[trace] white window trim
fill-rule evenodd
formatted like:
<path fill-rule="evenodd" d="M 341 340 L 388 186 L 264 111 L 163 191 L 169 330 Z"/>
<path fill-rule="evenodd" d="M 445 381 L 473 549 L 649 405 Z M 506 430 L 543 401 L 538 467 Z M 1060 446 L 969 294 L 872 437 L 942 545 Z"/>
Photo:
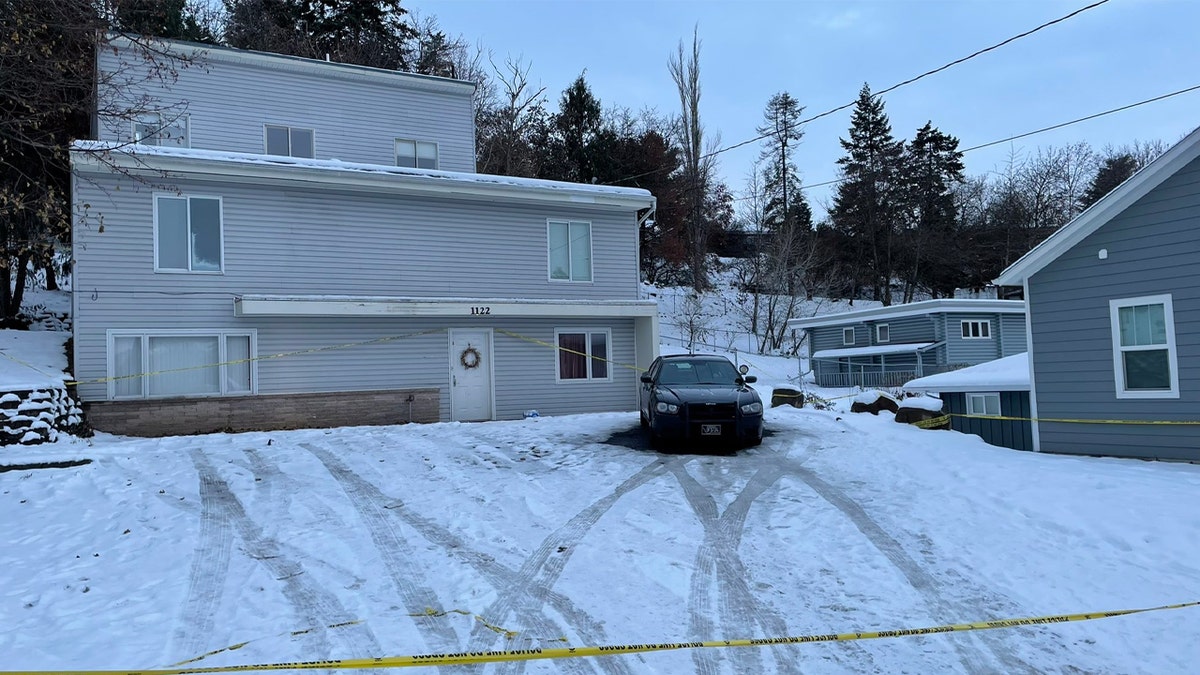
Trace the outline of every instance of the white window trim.
<path fill-rule="evenodd" d="M 880 344 L 886 343 L 890 343 L 890 325 L 885 323 L 883 324 L 876 324 L 875 328 L 876 336 L 876 342 Z M 882 337 L 881 333 L 881 329 L 887 329 L 887 337 Z"/>
<path fill-rule="evenodd" d="M 965 394 L 967 410 L 967 415 L 986 417 L 1003 417 L 1002 403 L 999 392 L 969 392 Z M 972 397 L 982 397 L 986 398 L 995 397 L 997 404 L 998 415 L 991 415 L 986 412 L 986 401 L 985 401 L 983 410 L 975 410 L 972 404 Z"/>
<path fill-rule="evenodd" d="M 595 283 L 595 252 L 592 221 L 565 219 L 548 219 L 546 228 L 547 240 L 547 279 L 553 283 L 590 284 Z M 568 248 L 570 244 L 570 224 L 586 224 L 588 228 L 588 244 L 591 254 L 590 267 L 590 280 L 573 280 L 572 258 L 570 248 L 567 250 L 568 274 L 568 279 L 557 279 L 552 276 L 553 269 L 550 246 L 550 230 L 554 223 L 567 224 L 568 228 Z"/>
<path fill-rule="evenodd" d="M 576 384 L 612 382 L 614 366 L 612 333 L 611 328 L 587 327 L 577 328 L 556 328 L 554 332 L 554 361 L 556 384 Z M 564 334 L 577 334 L 582 333 L 588 336 L 586 342 L 588 353 L 587 363 L 589 376 L 585 378 L 569 378 L 565 379 L 561 377 L 559 354 L 559 335 Z M 591 341 L 590 336 L 596 333 L 602 333 L 606 335 L 606 342 L 608 353 L 606 358 L 607 364 L 606 372 L 607 378 L 595 378 L 591 376 L 594 361 L 591 355 Z"/>
<path fill-rule="evenodd" d="M 308 131 L 312 137 L 313 158 L 317 157 L 316 147 L 317 143 L 316 132 L 315 128 L 274 123 L 264 123 L 262 135 L 263 143 L 263 154 L 270 155 L 267 151 L 268 146 L 267 141 L 267 129 L 270 127 L 285 129 L 288 131 L 288 155 L 271 155 L 272 156 L 281 156 L 292 157 L 300 159 L 306 159 L 303 157 L 298 157 L 292 154 L 291 139 L 291 129 Z"/>
<path fill-rule="evenodd" d="M 258 394 L 258 350 L 256 329 L 219 330 L 189 329 L 168 330 L 164 331 L 152 330 L 108 329 L 106 336 L 107 400 L 150 400 L 180 398 L 208 398 L 253 395 Z M 149 374 L 149 353 L 148 342 L 150 337 L 189 337 L 187 336 L 218 337 L 218 359 L 221 370 L 219 377 L 221 393 L 154 396 L 148 395 L 149 379 L 143 375 Z M 142 379 L 141 377 L 142 394 L 137 396 L 117 396 L 114 363 L 115 339 L 129 337 L 141 337 Z M 226 354 L 226 341 L 227 337 L 249 337 L 250 379 L 250 391 L 226 392 L 225 362 L 228 360 Z"/>
<path fill-rule="evenodd" d="M 965 340 L 992 340 L 991 324 L 991 320 L 987 319 L 980 320 L 960 320 L 960 336 Z M 984 336 L 975 336 L 963 335 L 963 327 L 970 324 L 979 324 L 986 327 L 988 335 Z"/>
<path fill-rule="evenodd" d="M 410 142 L 414 144 L 414 151 L 419 155 L 417 147 L 420 144 L 426 144 L 435 146 L 435 165 L 432 170 L 440 170 L 440 143 L 437 141 L 423 140 L 411 138 L 399 137 L 395 137 L 393 147 L 393 161 L 399 166 L 396 158 L 398 154 L 396 146 L 401 142 Z M 414 163 L 416 163 L 417 158 L 414 156 Z"/>
<path fill-rule="evenodd" d="M 844 327 L 842 330 L 842 334 L 843 346 L 850 345 L 854 345 L 856 342 L 856 327 Z M 850 338 L 847 342 L 847 333 L 849 333 Z"/>
<path fill-rule="evenodd" d="M 1176 399 L 1180 397 L 1179 386 L 1178 361 L 1172 298 L 1171 294 L 1154 295 L 1110 300 L 1110 317 L 1116 399 Z M 1132 306 L 1162 304 L 1164 309 L 1167 344 L 1141 347 L 1122 347 L 1120 343 L 1119 308 Z M 1126 390 L 1123 357 L 1123 351 L 1137 351 L 1164 348 L 1168 349 L 1168 362 L 1171 385 L 1170 389 L 1158 390 Z"/>
<path fill-rule="evenodd" d="M 223 275 L 225 270 L 224 252 L 225 248 L 223 197 L 214 195 L 194 194 L 185 193 L 181 194 L 162 192 L 155 192 L 153 196 L 153 263 L 155 273 L 174 274 Z M 159 198 L 189 199 L 188 213 L 189 217 L 188 226 L 189 231 L 188 242 L 188 269 L 164 268 L 159 268 Z M 192 270 L 192 243 L 190 233 L 190 201 L 193 198 L 218 200 L 219 214 L 220 260 L 218 270 Z"/>
<path fill-rule="evenodd" d="M 138 137 L 137 130 L 138 126 L 147 124 L 149 119 L 154 118 L 158 120 L 152 123 L 161 131 L 162 125 L 162 117 L 160 113 L 154 112 L 137 115 L 134 119 L 130 119 L 131 131 L 130 138 L 132 142 L 141 144 L 142 142 Z M 154 135 L 157 137 L 157 133 Z"/>

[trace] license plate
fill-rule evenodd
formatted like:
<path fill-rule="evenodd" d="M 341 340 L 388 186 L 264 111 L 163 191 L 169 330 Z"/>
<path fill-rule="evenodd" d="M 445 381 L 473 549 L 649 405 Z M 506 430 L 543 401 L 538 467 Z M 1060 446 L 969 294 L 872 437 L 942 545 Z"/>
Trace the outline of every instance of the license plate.
<path fill-rule="evenodd" d="M 700 430 L 702 436 L 721 435 L 721 425 L 717 424 L 702 424 Z"/>

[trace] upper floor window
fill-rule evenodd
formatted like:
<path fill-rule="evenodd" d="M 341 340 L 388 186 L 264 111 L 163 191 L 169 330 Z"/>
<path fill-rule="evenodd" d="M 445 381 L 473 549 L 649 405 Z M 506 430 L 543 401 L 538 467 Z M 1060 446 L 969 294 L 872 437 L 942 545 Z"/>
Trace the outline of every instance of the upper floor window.
<path fill-rule="evenodd" d="M 163 271 L 218 272 L 223 269 L 222 232 L 222 201 L 217 197 L 167 196 L 156 196 L 155 201 L 155 270 Z"/>
<path fill-rule="evenodd" d="M 590 223 L 575 221 L 548 221 L 548 238 L 550 279 L 581 282 L 592 282 L 592 253 Z"/>
<path fill-rule="evenodd" d="M 396 165 L 402 167 L 428 169 L 438 169 L 438 147 L 436 143 L 403 139 L 396 139 L 395 144 Z"/>
<path fill-rule="evenodd" d="M 854 327 L 850 327 L 846 328 L 843 328 L 843 345 L 851 345 L 855 344 L 856 339 Z"/>
<path fill-rule="evenodd" d="M 961 325 L 962 339 L 990 339 L 990 320 L 962 320 Z"/>
<path fill-rule="evenodd" d="M 302 158 L 315 158 L 314 139 L 314 133 L 313 129 L 307 129 L 267 124 L 265 128 L 265 142 L 266 154 Z"/>
<path fill-rule="evenodd" d="M 1116 395 L 1120 398 L 1178 398 L 1178 368 L 1173 314 L 1172 295 L 1166 294 L 1110 301 Z"/>
<path fill-rule="evenodd" d="M 132 122 L 132 138 L 133 142 L 145 145 L 182 147 L 189 147 L 188 130 L 188 117 L 182 114 L 172 115 L 165 115 L 161 113 L 148 113 L 137 116 Z"/>
<path fill-rule="evenodd" d="M 256 350 L 256 331 L 183 331 L 173 332 L 111 331 L 108 336 L 109 398 L 116 399 L 180 396 L 251 394 L 255 389 L 254 357 Z"/>
<path fill-rule="evenodd" d="M 570 331 L 565 329 L 556 332 L 558 359 L 557 375 L 559 380 L 610 380 L 608 359 L 609 355 L 610 333 L 607 329 Z"/>
<path fill-rule="evenodd" d="M 886 343 L 890 341 L 890 328 L 889 324 L 878 324 L 876 327 L 876 339 L 877 343 Z"/>

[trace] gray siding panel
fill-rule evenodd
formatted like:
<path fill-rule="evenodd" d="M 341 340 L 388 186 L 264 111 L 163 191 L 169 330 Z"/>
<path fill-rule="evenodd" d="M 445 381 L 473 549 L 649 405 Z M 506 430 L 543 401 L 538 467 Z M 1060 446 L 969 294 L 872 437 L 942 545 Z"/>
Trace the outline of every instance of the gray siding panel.
<path fill-rule="evenodd" d="M 148 70 L 139 57 L 101 48 L 98 62 L 102 72 L 120 72 L 118 79 L 129 84 L 120 94 L 131 102 L 143 94 L 169 107 L 171 116 L 184 109 L 189 118 L 191 148 L 264 154 L 264 123 L 314 129 L 316 158 L 395 166 L 394 139 L 403 138 L 438 142 L 441 170 L 469 172 L 475 171 L 473 102 L 469 89 L 462 92 L 434 91 L 406 84 L 401 76 L 391 85 L 367 78 L 345 79 L 286 69 L 288 59 L 275 69 L 221 61 L 218 51 L 209 59 L 179 69 L 174 82 L 137 75 Z M 102 120 L 99 126 L 100 140 L 129 141 L 132 130 L 129 120 Z"/>
<path fill-rule="evenodd" d="M 954 314 L 946 316 L 947 364 L 977 364 L 996 359 L 1001 356 L 999 339 L 1000 331 L 999 322 L 1000 314 Z M 961 321 L 988 321 L 990 325 L 990 337 L 986 339 L 980 338 L 963 339 Z"/>
<path fill-rule="evenodd" d="M 1029 307 L 1033 336 L 1033 361 L 1039 418 L 1073 419 L 1200 420 L 1200 284 L 1200 162 L 1194 161 L 1029 279 Z M 1116 398 L 1109 300 L 1159 294 L 1172 294 L 1180 383 L 1178 399 L 1120 399 Z M 1042 422 L 1038 427 L 1043 451 L 1169 459 L 1200 459 L 1200 426 L 1067 424 Z M 1100 248 L 1108 251 L 1107 260 L 1097 258 Z"/>
<path fill-rule="evenodd" d="M 1025 316 L 1021 315 L 1000 315 L 1001 357 L 1005 357 L 1028 351 L 1028 340 Z"/>

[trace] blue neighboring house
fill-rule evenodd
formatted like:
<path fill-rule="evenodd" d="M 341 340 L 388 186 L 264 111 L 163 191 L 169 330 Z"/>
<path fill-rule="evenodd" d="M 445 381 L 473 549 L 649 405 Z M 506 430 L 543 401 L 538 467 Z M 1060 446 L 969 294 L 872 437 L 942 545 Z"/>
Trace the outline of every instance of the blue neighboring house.
<path fill-rule="evenodd" d="M 938 395 L 944 403 L 943 412 L 951 415 L 950 425 L 953 430 L 980 436 L 986 442 L 994 445 L 1021 450 L 1033 450 L 1032 425 L 1030 421 L 1030 385 L 1027 353 L 1022 353 L 954 371 L 926 376 L 906 383 L 903 388 L 907 391 Z"/>
<path fill-rule="evenodd" d="M 906 304 L 789 320 L 788 328 L 806 333 L 807 353 L 816 384 L 825 387 L 897 387 L 914 378 L 957 369 L 1026 351 L 1025 308 L 1021 300 L 939 299 Z"/>
<path fill-rule="evenodd" d="M 1028 310 L 1031 394 L 1032 440 L 1035 450 L 1079 454 L 1200 461 L 1200 376 L 1200 132 L 1198 128 L 1001 273 L 996 284 L 1022 286 Z"/>

